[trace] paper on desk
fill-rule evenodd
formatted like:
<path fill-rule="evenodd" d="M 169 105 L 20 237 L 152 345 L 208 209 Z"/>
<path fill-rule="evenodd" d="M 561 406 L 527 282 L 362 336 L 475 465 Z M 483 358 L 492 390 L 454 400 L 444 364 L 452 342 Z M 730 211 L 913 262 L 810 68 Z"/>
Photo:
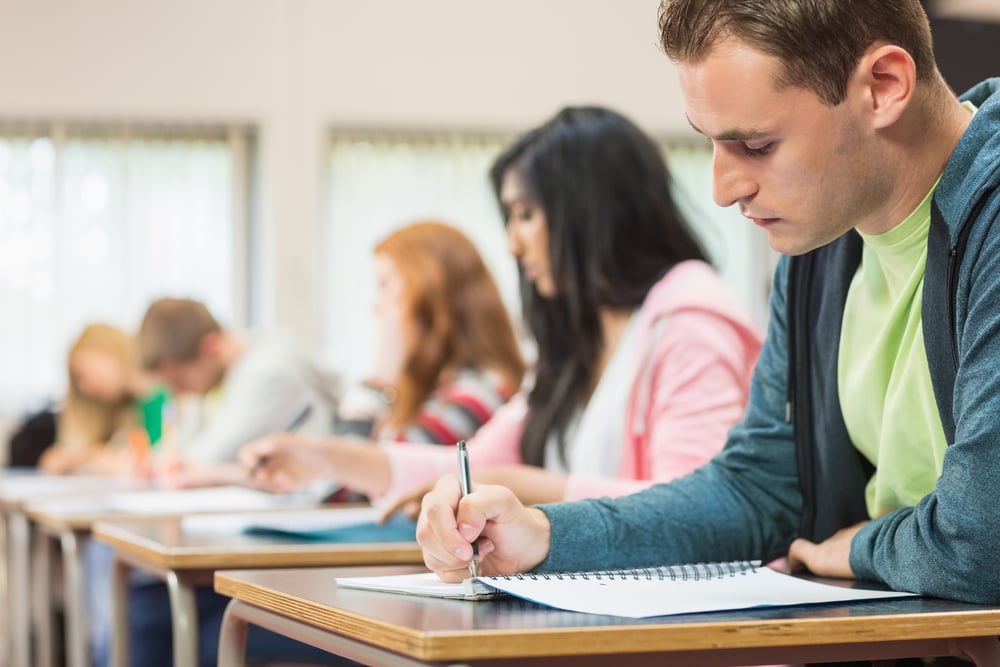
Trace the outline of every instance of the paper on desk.
<path fill-rule="evenodd" d="M 730 576 L 703 578 L 684 578 L 658 575 L 671 568 L 654 568 L 629 572 L 627 576 L 610 576 L 606 573 L 590 574 L 586 577 L 527 575 L 511 577 L 480 577 L 479 581 L 515 596 L 546 605 L 570 611 L 635 618 L 765 607 L 845 602 L 915 596 L 911 593 L 831 585 L 778 572 L 766 567 L 755 567 Z"/>
<path fill-rule="evenodd" d="M 288 506 L 292 499 L 278 494 L 273 494 L 238 486 L 222 486 L 196 489 L 127 491 L 108 494 L 103 497 L 103 502 L 108 511 L 148 515 L 176 515 L 200 512 L 217 512 L 271 509 Z"/>
<path fill-rule="evenodd" d="M 289 533 L 316 533 L 351 526 L 376 522 L 379 512 L 373 507 L 354 507 L 352 508 L 322 508 L 298 510 L 289 510 L 218 515 L 197 515 L 187 516 L 182 519 L 182 527 L 185 532 L 194 533 L 227 534 L 240 534 L 250 530 Z"/>
<path fill-rule="evenodd" d="M 475 600 L 497 597 L 498 592 L 474 579 L 468 579 L 460 583 L 445 583 L 436 574 L 428 572 L 411 574 L 364 577 L 341 577 L 336 579 L 338 587 L 441 598 Z"/>
<path fill-rule="evenodd" d="M 528 574 L 470 579 L 460 584 L 443 584 L 434 573 L 338 578 L 337 586 L 403 594 L 466 599 L 483 599 L 505 593 L 551 607 L 578 612 L 636 618 L 763 607 L 845 602 L 914 596 L 910 593 L 865 589 L 826 584 L 781 573 L 754 562 L 694 564 L 627 570 L 549 574 Z"/>

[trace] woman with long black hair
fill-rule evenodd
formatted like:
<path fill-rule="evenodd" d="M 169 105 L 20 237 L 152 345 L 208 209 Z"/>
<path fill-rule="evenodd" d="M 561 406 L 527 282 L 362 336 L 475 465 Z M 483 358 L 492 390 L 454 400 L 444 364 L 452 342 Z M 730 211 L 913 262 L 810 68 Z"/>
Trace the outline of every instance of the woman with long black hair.
<path fill-rule="evenodd" d="M 668 170 L 655 144 L 624 116 L 602 107 L 567 108 L 514 143 L 496 161 L 490 173 L 506 223 L 510 251 L 520 264 L 524 318 L 538 348 L 532 380 L 468 442 L 474 480 L 509 485 L 526 503 L 625 494 L 690 472 L 720 450 L 729 428 L 741 417 L 761 339 L 749 313 L 709 264 L 672 198 Z M 434 479 L 455 469 L 455 453 L 438 447 L 381 443 L 377 447 L 340 438 L 312 439 L 291 435 L 276 435 L 253 442 L 240 453 L 242 462 L 253 469 L 256 483 L 286 491 L 324 475 L 388 504 L 414 497 Z"/>

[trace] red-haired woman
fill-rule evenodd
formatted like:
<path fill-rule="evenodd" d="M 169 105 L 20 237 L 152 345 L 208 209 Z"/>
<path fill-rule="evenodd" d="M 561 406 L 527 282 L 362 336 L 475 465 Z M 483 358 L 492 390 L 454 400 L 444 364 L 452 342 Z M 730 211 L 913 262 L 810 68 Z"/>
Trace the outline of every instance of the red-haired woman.
<path fill-rule="evenodd" d="M 422 221 L 399 228 L 375 246 L 374 259 L 377 288 L 374 307 L 377 324 L 374 375 L 359 386 L 350 388 L 340 402 L 334 425 L 335 435 L 368 440 L 450 445 L 472 436 L 518 389 L 525 370 L 510 318 L 503 304 L 496 285 L 473 243 L 461 231 L 440 222 Z M 354 500 L 366 490 L 352 484 L 338 491 L 333 500 Z"/>
<path fill-rule="evenodd" d="M 396 230 L 375 247 L 377 290 L 374 309 L 379 326 L 375 377 L 365 385 L 377 400 L 366 403 L 381 407 L 375 413 L 354 409 L 365 397 L 349 391 L 340 416 L 341 432 L 352 430 L 379 440 L 452 444 L 471 435 L 518 390 L 524 369 L 513 328 L 494 281 L 472 242 L 457 229 L 438 222 L 419 222 Z M 365 413 L 373 421 L 351 419 Z"/>

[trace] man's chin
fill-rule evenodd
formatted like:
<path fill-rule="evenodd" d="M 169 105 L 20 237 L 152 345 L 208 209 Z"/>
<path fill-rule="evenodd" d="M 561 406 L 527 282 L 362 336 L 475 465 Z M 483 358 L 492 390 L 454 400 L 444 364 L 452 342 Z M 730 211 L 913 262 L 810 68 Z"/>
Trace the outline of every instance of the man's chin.
<path fill-rule="evenodd" d="M 798 238 L 792 238 L 785 234 L 779 234 L 768 230 L 768 243 L 773 250 L 783 255 L 792 256 L 799 256 L 810 252 L 826 244 L 813 240 Z"/>

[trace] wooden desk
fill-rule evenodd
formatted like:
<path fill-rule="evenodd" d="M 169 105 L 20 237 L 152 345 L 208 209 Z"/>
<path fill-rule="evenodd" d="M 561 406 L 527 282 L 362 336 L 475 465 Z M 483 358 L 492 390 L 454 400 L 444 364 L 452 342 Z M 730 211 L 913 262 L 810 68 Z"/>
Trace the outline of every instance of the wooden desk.
<path fill-rule="evenodd" d="M 514 599 L 474 602 L 427 598 L 336 588 L 335 577 L 399 573 L 419 568 L 328 568 L 296 570 L 219 571 L 215 577 L 215 590 L 233 598 L 226 609 L 220 637 L 219 667 L 243 667 L 248 622 L 369 665 L 394 666 L 437 665 L 480 665 L 567 666 L 625 664 L 632 666 L 708 666 L 860 660 L 883 660 L 902 657 L 966 654 L 982 666 L 1000 666 L 1000 609 L 939 600 L 907 599 L 839 605 L 775 608 L 634 620 L 561 611 Z"/>
<path fill-rule="evenodd" d="M 33 554 L 33 562 L 40 571 L 48 571 L 52 562 L 53 542 L 58 545 L 62 564 L 63 597 L 65 616 L 65 648 L 68 667 L 87 667 L 91 664 L 84 583 L 85 570 L 83 545 L 90 536 L 93 525 L 99 521 L 121 519 L 121 512 L 108 512 L 100 494 L 83 496 L 70 496 L 33 502 L 25 506 L 25 513 L 35 529 L 36 538 Z M 53 667 L 55 663 L 52 611 L 48 604 L 52 597 L 52 581 L 47 577 L 36 577 L 33 581 L 35 641 L 36 652 L 34 664 L 40 667 Z M 163 520 L 163 515 L 152 517 L 127 517 L 134 521 L 148 521 Z"/>
<path fill-rule="evenodd" d="M 179 519 L 179 512 L 221 514 L 219 504 L 227 508 L 233 501 L 227 488 L 219 488 L 220 497 L 203 497 L 198 502 L 205 502 L 204 509 L 191 512 L 191 499 L 178 500 L 177 511 L 172 513 L 170 504 L 155 501 L 151 503 L 140 500 L 135 507 L 126 502 L 128 495 L 119 493 L 135 491 L 158 494 L 157 490 L 145 482 L 120 482 L 111 487 L 105 482 L 98 492 L 44 498 L 24 503 L 22 511 L 30 521 L 36 535 L 34 561 L 42 568 L 49 568 L 52 556 L 52 541 L 59 545 L 62 558 L 66 624 L 66 652 L 69 667 L 88 667 L 91 663 L 87 627 L 86 600 L 83 582 L 84 574 L 83 544 L 90 535 L 93 526 L 100 521 L 126 520 L 136 522 L 154 522 L 166 519 Z M 46 577 L 35 577 L 33 581 L 36 651 L 34 664 L 40 667 L 53 667 L 54 663 L 51 599 L 51 581 Z M 278 505 L 267 508 L 248 508 L 248 512 L 276 512 L 316 507 L 309 498 L 282 497 Z M 212 489 L 200 489 L 190 493 L 213 493 Z M 246 500 L 250 504 L 260 502 L 260 498 L 252 497 Z"/>
<path fill-rule="evenodd" d="M 171 605 L 175 665 L 197 665 L 198 645 L 198 621 L 193 588 L 198 585 L 211 585 L 214 570 L 236 567 L 245 568 L 306 567 L 322 565 L 392 564 L 422 562 L 421 552 L 416 542 L 363 544 L 331 543 L 249 535 L 208 535 L 185 532 L 179 518 L 147 522 L 99 522 L 94 527 L 95 537 L 112 545 L 116 551 L 113 579 L 114 632 L 112 651 L 112 666 L 126 667 L 129 655 L 127 598 L 129 568 L 135 568 L 152 574 L 166 581 Z"/>
<path fill-rule="evenodd" d="M 105 492 L 116 489 L 135 488 L 135 482 L 103 477 L 75 476 L 51 476 L 36 474 L 5 474 L 0 480 L 0 512 L 3 522 L 7 553 L 5 573 L 6 577 L 7 616 L 10 627 L 10 667 L 28 667 L 32 664 L 31 651 L 32 620 L 42 612 L 37 607 L 38 596 L 33 597 L 31 558 L 32 527 L 25 510 L 28 503 L 41 499 L 77 494 Z"/>

